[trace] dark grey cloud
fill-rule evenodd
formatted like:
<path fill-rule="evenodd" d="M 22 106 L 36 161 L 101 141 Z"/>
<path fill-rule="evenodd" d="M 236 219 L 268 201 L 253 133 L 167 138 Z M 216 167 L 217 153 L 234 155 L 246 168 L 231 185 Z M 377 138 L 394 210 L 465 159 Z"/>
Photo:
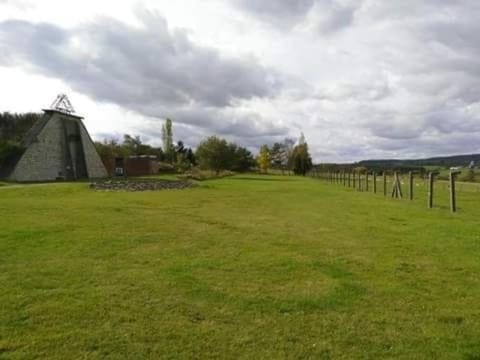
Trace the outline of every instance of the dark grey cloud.
<path fill-rule="evenodd" d="M 215 50 L 198 46 L 191 42 L 184 31 L 170 31 L 165 20 L 161 17 L 150 14 L 144 14 L 142 28 L 136 28 L 112 19 L 105 18 L 68 30 L 49 24 L 37 24 L 24 21 L 8 21 L 0 23 L 0 51 L 3 64 L 26 64 L 39 72 L 65 80 L 81 91 L 97 99 L 123 104 L 149 104 L 153 102 L 162 102 L 166 104 L 185 104 L 196 102 L 210 106 L 223 107 L 231 105 L 235 100 L 246 100 L 258 97 L 269 97 L 274 95 L 281 85 L 276 74 L 257 63 L 253 58 L 236 59 L 223 57 Z"/>
<path fill-rule="evenodd" d="M 254 114 L 245 115 L 235 111 L 236 104 L 256 98 L 273 98 L 282 88 L 281 76 L 273 70 L 260 65 L 253 57 L 236 58 L 223 56 L 216 50 L 194 44 L 183 30 L 170 30 L 164 18 L 156 14 L 143 11 L 138 15 L 142 26 L 136 27 L 105 17 L 67 30 L 51 24 L 13 20 L 0 23 L 0 65 L 23 67 L 32 72 L 63 80 L 74 89 L 98 101 L 113 103 L 147 116 L 161 118 L 170 117 L 181 123 L 205 128 L 214 133 L 250 136 L 284 133 L 288 130 L 278 126 Z"/>
<path fill-rule="evenodd" d="M 419 157 L 479 151 L 476 139 L 480 139 L 480 36 L 480 2 L 476 0 L 409 0 L 395 1 L 373 0 L 280 0 L 273 1 L 234 0 L 217 3 L 233 20 L 215 20 L 214 28 L 224 26 L 227 31 L 219 37 L 218 45 L 239 51 L 254 51 L 263 62 L 247 56 L 234 58 L 223 56 L 220 51 L 195 44 L 186 31 L 170 29 L 163 17 L 145 12 L 139 16 L 140 26 L 131 26 L 105 17 L 66 29 L 51 24 L 14 21 L 0 23 L 0 65 L 15 66 L 62 80 L 76 90 L 96 100 L 114 103 L 146 116 L 149 120 L 138 125 L 138 134 L 155 139 L 160 134 L 158 118 L 173 117 L 179 135 L 192 147 L 203 137 L 215 133 L 253 147 L 304 131 L 317 160 L 358 160 L 362 158 Z M 195 34 L 200 38 L 210 33 L 209 29 Z M 236 17 L 231 4 L 243 15 Z"/>

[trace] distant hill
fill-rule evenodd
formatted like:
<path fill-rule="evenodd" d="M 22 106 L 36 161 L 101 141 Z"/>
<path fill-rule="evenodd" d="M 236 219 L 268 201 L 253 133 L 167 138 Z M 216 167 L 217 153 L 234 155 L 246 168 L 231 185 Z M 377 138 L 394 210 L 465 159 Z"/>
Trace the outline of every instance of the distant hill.
<path fill-rule="evenodd" d="M 476 164 L 480 165 L 480 154 L 471 154 L 469 155 L 460 155 L 437 157 L 422 159 L 402 159 L 404 160 L 394 159 L 368 160 L 360 161 L 357 165 L 368 167 L 413 167 L 436 166 L 443 167 L 468 166 L 472 160 Z"/>

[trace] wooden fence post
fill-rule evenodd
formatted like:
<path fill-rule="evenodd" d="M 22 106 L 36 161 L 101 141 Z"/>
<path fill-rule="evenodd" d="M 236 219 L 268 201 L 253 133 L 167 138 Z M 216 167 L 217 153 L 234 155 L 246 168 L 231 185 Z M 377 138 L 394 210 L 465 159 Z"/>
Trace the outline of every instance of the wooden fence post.
<path fill-rule="evenodd" d="M 354 189 L 356 189 L 356 176 L 355 172 L 352 172 L 353 188 Z"/>
<path fill-rule="evenodd" d="M 409 173 L 409 199 L 412 200 L 413 200 L 413 174 L 411 170 Z"/>
<path fill-rule="evenodd" d="M 348 178 L 347 183 L 348 181 L 348 186 L 350 189 L 351 185 L 351 173 L 349 170 L 348 174 Z"/>
<path fill-rule="evenodd" d="M 396 170 L 394 173 L 394 180 L 392 190 L 392 198 L 402 198 L 403 196 L 401 189 L 401 185 L 400 180 L 398 176 L 398 172 Z"/>
<path fill-rule="evenodd" d="M 456 176 L 462 172 L 460 171 L 455 171 L 451 170 L 450 173 L 450 208 L 452 213 L 455 213 L 456 211 L 456 199 L 455 184 Z"/>
<path fill-rule="evenodd" d="M 434 177 L 440 173 L 436 172 L 429 172 L 428 181 L 428 207 L 429 209 L 433 208 L 433 202 L 434 184 Z"/>
<path fill-rule="evenodd" d="M 383 174 L 383 184 L 384 196 L 387 196 L 387 183 L 386 172 L 384 169 Z"/>
<path fill-rule="evenodd" d="M 377 192 L 377 175 L 375 171 L 373 173 L 373 191 L 375 195 Z"/>

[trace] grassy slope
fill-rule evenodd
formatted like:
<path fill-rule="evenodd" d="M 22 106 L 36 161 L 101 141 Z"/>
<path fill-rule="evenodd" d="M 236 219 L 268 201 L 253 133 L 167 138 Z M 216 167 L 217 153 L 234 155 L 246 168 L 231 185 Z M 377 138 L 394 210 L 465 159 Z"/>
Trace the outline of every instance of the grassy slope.
<path fill-rule="evenodd" d="M 284 358 L 456 358 L 477 359 L 480 355 L 480 282 L 479 193 L 460 194 L 461 211 L 453 217 L 444 207 L 448 204 L 446 198 L 439 199 L 439 208 L 427 212 L 424 199 L 412 203 L 396 201 L 311 180 L 292 177 L 239 176 L 203 183 L 200 188 L 179 191 L 148 193 L 94 193 L 84 184 L 63 184 L 1 190 L 0 202 L 0 358 L 143 358 L 147 357 L 188 358 Z"/>

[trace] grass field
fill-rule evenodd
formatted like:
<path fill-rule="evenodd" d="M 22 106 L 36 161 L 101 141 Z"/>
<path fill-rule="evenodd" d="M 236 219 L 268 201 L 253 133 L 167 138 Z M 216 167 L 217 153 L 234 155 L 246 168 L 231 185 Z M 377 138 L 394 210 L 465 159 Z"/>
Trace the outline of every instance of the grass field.
<path fill-rule="evenodd" d="M 86 183 L 2 188 L 0 194 L 0 359 L 156 358 L 252 358 L 379 359 L 383 358 L 418 359 L 480 359 L 480 193 L 459 193 L 459 213 L 449 214 L 446 191 L 437 200 L 437 209 L 427 210 L 423 187 L 418 186 L 420 199 L 413 202 L 392 200 L 307 178 L 245 175 L 200 183 L 199 187 L 187 190 L 144 193 L 100 193 L 90 190 Z"/>

